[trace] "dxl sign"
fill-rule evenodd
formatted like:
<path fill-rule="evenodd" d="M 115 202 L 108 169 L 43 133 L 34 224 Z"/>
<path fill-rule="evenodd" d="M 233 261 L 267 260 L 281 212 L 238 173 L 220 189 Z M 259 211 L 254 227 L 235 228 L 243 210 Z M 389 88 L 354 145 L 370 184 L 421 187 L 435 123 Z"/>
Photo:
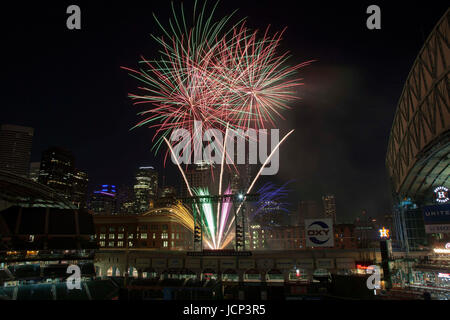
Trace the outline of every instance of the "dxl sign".
<path fill-rule="evenodd" d="M 308 247 L 333 247 L 334 243 L 333 226 L 332 219 L 326 218 L 321 219 L 305 219 L 305 223 L 306 245 Z"/>

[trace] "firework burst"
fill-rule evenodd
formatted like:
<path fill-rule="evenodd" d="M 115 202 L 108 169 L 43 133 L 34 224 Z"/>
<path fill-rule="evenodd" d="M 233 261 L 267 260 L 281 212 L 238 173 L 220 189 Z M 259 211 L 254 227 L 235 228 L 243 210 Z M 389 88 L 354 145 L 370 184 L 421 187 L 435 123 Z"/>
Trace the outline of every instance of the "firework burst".
<path fill-rule="evenodd" d="M 294 87 L 302 85 L 300 78 L 293 78 L 298 69 L 310 63 L 310 61 L 290 67 L 285 65 L 289 57 L 287 53 L 277 54 L 283 32 L 269 36 L 268 28 L 262 37 L 258 39 L 258 32 L 248 29 L 243 20 L 227 29 L 232 14 L 223 18 L 217 22 L 211 22 L 217 3 L 209 16 L 205 15 L 205 3 L 199 15 L 195 16 L 197 1 L 194 8 L 193 28 L 187 28 L 183 7 L 181 7 L 181 18 L 177 17 L 173 4 L 174 20 L 169 20 L 170 30 L 164 28 L 162 24 L 157 21 L 165 36 L 152 36 L 162 48 L 160 60 L 149 60 L 142 57 L 139 70 L 125 68 L 132 76 L 140 81 L 139 93 L 129 94 L 135 105 L 152 106 L 138 114 L 144 117 L 135 127 L 147 126 L 156 130 L 153 141 L 157 152 L 165 136 L 169 137 L 173 130 L 182 128 L 194 134 L 194 121 L 201 121 L 205 130 L 212 128 L 225 132 L 226 128 L 235 129 L 263 128 L 268 124 L 273 127 L 276 115 L 282 118 L 280 111 L 288 108 L 288 102 L 296 99 Z"/>
<path fill-rule="evenodd" d="M 290 101 L 297 99 L 295 89 L 302 84 L 301 79 L 296 76 L 297 71 L 311 62 L 306 62 L 292 66 L 287 65 L 288 53 L 279 53 L 282 36 L 284 31 L 270 35 L 268 27 L 262 35 L 247 28 L 244 19 L 229 27 L 232 14 L 214 22 L 213 17 L 217 2 L 207 16 L 206 1 L 197 16 L 197 2 L 195 2 L 192 27 L 188 28 L 183 6 L 178 17 L 172 2 L 173 18 L 169 20 L 169 28 L 166 28 L 155 18 L 162 31 L 163 36 L 151 36 L 161 46 L 159 59 L 150 60 L 142 57 L 138 70 L 122 67 L 141 83 L 137 93 L 128 94 L 137 106 L 145 106 L 145 110 L 139 113 L 143 118 L 135 127 L 148 126 L 156 131 L 153 137 L 153 147 L 157 153 L 163 142 L 168 144 L 167 156 L 170 152 L 174 157 L 174 151 L 169 141 L 171 133 L 176 129 L 184 129 L 191 134 L 191 140 L 199 133 L 195 131 L 195 121 L 201 121 L 203 130 L 218 129 L 227 135 L 229 129 L 257 129 L 275 125 L 275 118 L 283 118 L 281 112 L 289 107 Z M 205 235 L 204 240 L 210 249 L 226 248 L 232 240 L 233 235 L 230 231 L 235 219 L 246 199 L 245 197 L 230 215 L 233 206 L 232 199 L 220 201 L 216 206 L 211 203 L 194 204 L 193 209 L 198 215 Z M 203 188 L 191 188 L 179 162 L 177 164 L 191 197 L 209 197 L 210 190 Z M 292 129 L 275 147 L 266 159 L 245 194 L 250 194 L 264 167 L 270 162 L 273 155 L 284 141 L 293 131 Z M 225 142 L 221 147 L 223 152 L 219 185 L 219 196 L 231 195 L 230 185 L 222 192 L 222 175 L 226 152 Z M 266 200 L 280 196 L 284 189 L 271 190 L 268 186 L 263 191 Z"/>

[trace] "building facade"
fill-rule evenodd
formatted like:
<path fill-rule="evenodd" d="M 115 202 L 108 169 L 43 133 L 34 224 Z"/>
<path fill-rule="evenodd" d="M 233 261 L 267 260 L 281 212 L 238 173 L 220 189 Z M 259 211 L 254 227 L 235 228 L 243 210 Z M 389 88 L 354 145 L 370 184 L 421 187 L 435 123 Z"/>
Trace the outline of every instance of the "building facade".
<path fill-rule="evenodd" d="M 71 152 L 62 148 L 56 147 L 51 147 L 42 153 L 39 178 L 39 183 L 43 184 L 53 189 L 58 192 L 67 199 L 71 199 L 73 188 L 72 186 L 73 182 L 74 164 L 75 158 Z"/>
<path fill-rule="evenodd" d="M 82 171 L 75 169 L 74 173 L 72 177 L 73 178 L 72 183 L 72 196 L 71 200 L 74 205 L 78 208 L 83 209 L 87 207 L 87 199 L 88 185 L 89 181 L 88 174 Z"/>
<path fill-rule="evenodd" d="M 34 129 L 29 127 L 6 124 L 0 125 L 0 170 L 4 170 L 11 173 L 19 175 L 23 177 L 28 177 L 29 171 L 31 152 Z"/>
<path fill-rule="evenodd" d="M 116 249 L 165 250 L 178 250 L 185 251 L 193 249 L 193 219 L 189 211 L 181 205 L 153 209 L 141 215 L 95 215 L 94 220 L 96 231 L 96 236 L 101 250 Z"/>
<path fill-rule="evenodd" d="M 322 198 L 324 210 L 324 214 L 326 218 L 331 218 L 334 224 L 335 222 L 336 224 L 336 200 L 334 195 L 328 194 L 330 195 L 324 195 Z"/>
<path fill-rule="evenodd" d="M 91 196 L 89 203 L 89 209 L 95 214 L 113 215 L 117 213 L 117 194 L 116 185 L 111 185 L 105 184 L 100 186 L 95 190 Z"/>
<path fill-rule="evenodd" d="M 435 194 L 438 189 L 444 190 L 449 188 L 450 166 L 450 111 L 449 107 L 450 101 L 448 86 L 449 80 L 450 49 L 448 45 L 449 24 L 450 16 L 448 10 L 437 24 L 427 39 L 414 62 L 405 84 L 398 103 L 389 139 L 386 158 L 386 165 L 390 179 L 394 204 L 394 218 L 396 234 L 396 246 L 404 248 L 407 252 L 421 250 L 430 246 L 430 238 L 443 237 L 450 232 L 450 221 L 443 216 L 441 221 L 430 219 L 430 224 L 441 224 L 443 228 L 426 227 L 427 212 L 448 212 L 447 204 L 437 200 Z"/>
<path fill-rule="evenodd" d="M 136 181 L 134 187 L 134 197 L 135 213 L 141 213 L 146 212 L 147 210 L 151 209 L 153 201 L 157 198 L 158 192 L 158 173 L 154 167 L 148 166 L 150 167 L 140 167 L 136 174 Z"/>

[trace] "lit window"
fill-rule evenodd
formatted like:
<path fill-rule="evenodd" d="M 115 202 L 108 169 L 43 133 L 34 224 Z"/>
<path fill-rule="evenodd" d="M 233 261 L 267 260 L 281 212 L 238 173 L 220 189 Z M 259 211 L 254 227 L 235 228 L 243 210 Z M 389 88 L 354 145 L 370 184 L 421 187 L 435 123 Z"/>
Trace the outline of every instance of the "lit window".
<path fill-rule="evenodd" d="M 114 239 L 115 238 L 115 234 L 109 234 L 109 239 Z"/>
<path fill-rule="evenodd" d="M 128 239 L 133 239 L 134 235 L 132 234 L 128 234 Z"/>
<path fill-rule="evenodd" d="M 163 247 L 168 247 L 168 241 L 163 241 Z"/>
<path fill-rule="evenodd" d="M 117 245 L 119 247 L 123 247 L 123 243 L 124 245 L 123 241 L 119 241 Z"/>
<path fill-rule="evenodd" d="M 147 239 L 147 233 L 142 233 L 141 235 L 141 239 Z"/>
<path fill-rule="evenodd" d="M 118 239 L 123 239 L 124 235 L 125 234 L 118 234 Z"/>
<path fill-rule="evenodd" d="M 105 239 L 106 237 L 106 235 L 104 234 L 100 234 L 100 239 Z"/>
<path fill-rule="evenodd" d="M 129 247 L 133 247 L 133 242 L 131 241 L 129 241 L 128 244 Z"/>
<path fill-rule="evenodd" d="M 114 242 L 112 241 L 113 242 L 109 242 L 108 246 L 110 247 L 114 247 Z"/>
<path fill-rule="evenodd" d="M 176 238 L 175 237 L 175 233 L 172 233 L 172 239 Z"/>
<path fill-rule="evenodd" d="M 168 233 L 162 233 L 161 235 L 161 239 L 168 239 Z"/>
<path fill-rule="evenodd" d="M 100 246 L 103 247 L 105 246 L 105 241 L 100 241 Z"/>
<path fill-rule="evenodd" d="M 171 247 L 174 247 L 174 241 L 171 241 Z"/>

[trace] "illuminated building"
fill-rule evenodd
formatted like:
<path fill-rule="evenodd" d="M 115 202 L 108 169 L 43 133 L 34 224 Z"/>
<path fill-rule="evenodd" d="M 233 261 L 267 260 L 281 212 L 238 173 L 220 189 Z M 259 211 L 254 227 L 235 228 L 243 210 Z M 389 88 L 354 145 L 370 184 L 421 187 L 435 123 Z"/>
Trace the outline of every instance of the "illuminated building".
<path fill-rule="evenodd" d="M 96 235 L 100 248 L 105 250 L 110 249 L 132 249 L 171 250 L 191 250 L 193 242 L 193 218 L 190 212 L 182 205 L 174 205 L 174 206 L 152 209 L 143 214 L 135 215 L 95 215 L 94 220 L 96 231 Z"/>
<path fill-rule="evenodd" d="M 252 250 L 258 250 L 267 249 L 267 238 L 266 240 L 267 232 L 258 224 L 251 224 L 249 227 L 249 249 Z"/>
<path fill-rule="evenodd" d="M 219 173 L 217 172 L 217 168 L 212 165 L 207 164 L 203 162 L 192 166 L 194 167 L 187 170 L 185 174 L 186 174 L 186 178 L 191 188 L 197 188 L 201 187 L 204 188 L 208 188 L 210 194 L 218 194 L 218 189 L 217 187 L 219 178 L 218 177 Z M 182 197 L 188 197 L 189 195 L 185 184 L 183 182 L 181 192 Z"/>
<path fill-rule="evenodd" d="M 134 186 L 134 195 L 135 213 L 140 213 L 145 212 L 151 208 L 152 204 L 157 197 L 158 187 L 158 173 L 153 167 L 149 166 L 150 167 L 140 167 L 136 174 L 136 182 Z"/>
<path fill-rule="evenodd" d="M 76 208 L 85 208 L 87 199 L 88 174 L 80 170 L 75 168 L 75 159 L 72 153 L 65 149 L 57 147 L 51 147 L 43 152 L 40 164 L 38 182 L 51 188 L 64 197 L 72 202 Z"/>
<path fill-rule="evenodd" d="M 116 200 L 117 212 L 120 214 L 130 214 L 134 213 L 135 208 L 134 207 L 134 192 L 133 188 L 127 185 L 119 185 L 117 191 Z"/>
<path fill-rule="evenodd" d="M 32 142 L 34 132 L 34 128 L 6 124 L 0 125 L 0 170 L 7 171 L 24 177 L 28 177 L 30 161 Z"/>
<path fill-rule="evenodd" d="M 354 223 L 355 228 L 354 229 L 354 233 L 356 237 L 357 246 L 360 248 L 375 248 L 379 246 L 379 230 L 380 226 L 378 221 L 374 218 L 367 215 L 367 211 L 362 209 L 361 216 L 357 217 Z"/>
<path fill-rule="evenodd" d="M 163 198 L 176 197 L 176 191 L 175 187 L 171 186 L 165 186 L 161 188 L 160 193 L 160 197 Z"/>
<path fill-rule="evenodd" d="M 353 224 L 335 224 L 334 226 L 335 238 L 334 245 L 335 243 L 335 248 L 340 249 L 356 249 L 358 246 L 355 231 L 355 225 Z"/>
<path fill-rule="evenodd" d="M 336 223 L 336 207 L 335 196 L 333 195 L 326 195 L 322 197 L 323 204 L 325 217 L 327 218 L 331 218 L 333 221 L 333 223 Z"/>
<path fill-rule="evenodd" d="M 450 49 L 448 45 L 449 21 L 448 11 L 440 20 L 428 37 L 414 62 L 400 97 L 394 119 L 387 148 L 386 163 L 392 188 L 395 206 L 394 211 L 394 220 L 397 246 L 405 248 L 407 252 L 423 250 L 430 247 L 433 238 L 447 237 L 450 230 L 450 221 L 444 217 L 440 220 L 436 217 L 427 219 L 426 212 L 435 212 L 449 210 L 445 203 L 441 203 L 436 197 L 435 190 L 439 187 L 449 188 L 450 163 L 448 159 L 450 152 L 450 111 L 448 107 L 450 103 L 448 86 Z M 442 225 L 437 229 L 436 225 Z"/>
<path fill-rule="evenodd" d="M 71 199 L 72 191 L 72 183 L 74 168 L 74 156 L 70 151 L 57 147 L 53 147 L 44 151 L 42 154 L 39 179 L 39 183 L 46 185 L 58 192 L 67 199 Z"/>
<path fill-rule="evenodd" d="M 109 185 L 105 184 L 100 186 L 101 187 L 92 193 L 89 205 L 89 209 L 93 211 L 96 214 L 104 214 L 109 215 L 118 213 L 117 212 L 116 197 L 117 193 L 115 185 Z"/>
<path fill-rule="evenodd" d="M 191 188 L 207 187 L 211 195 L 212 194 L 218 194 L 218 184 L 220 172 L 220 165 L 211 165 L 201 161 L 201 163 L 194 165 L 186 171 L 186 177 Z M 248 189 L 250 182 L 252 165 L 237 165 L 230 171 L 224 169 L 223 176 L 223 183 L 222 187 L 230 185 L 232 193 L 234 194 L 243 192 Z M 183 184 L 181 192 L 183 197 L 187 197 L 188 193 L 185 185 Z"/>
<path fill-rule="evenodd" d="M 84 208 L 86 207 L 87 199 L 87 189 L 89 180 L 88 177 L 87 173 L 81 171 L 77 169 L 75 169 L 75 171 L 72 177 L 72 197 L 71 199 L 73 204 L 78 208 Z"/>
<path fill-rule="evenodd" d="M 267 246 L 268 249 L 273 250 L 297 250 L 305 248 L 305 244 L 304 229 L 300 226 L 275 226 L 265 230 Z"/>
<path fill-rule="evenodd" d="M 265 227 L 271 227 L 276 226 L 285 225 L 286 220 L 287 216 L 286 212 L 282 209 L 282 204 L 276 201 L 265 201 L 257 216 L 255 216 L 252 222 L 257 223 Z"/>

